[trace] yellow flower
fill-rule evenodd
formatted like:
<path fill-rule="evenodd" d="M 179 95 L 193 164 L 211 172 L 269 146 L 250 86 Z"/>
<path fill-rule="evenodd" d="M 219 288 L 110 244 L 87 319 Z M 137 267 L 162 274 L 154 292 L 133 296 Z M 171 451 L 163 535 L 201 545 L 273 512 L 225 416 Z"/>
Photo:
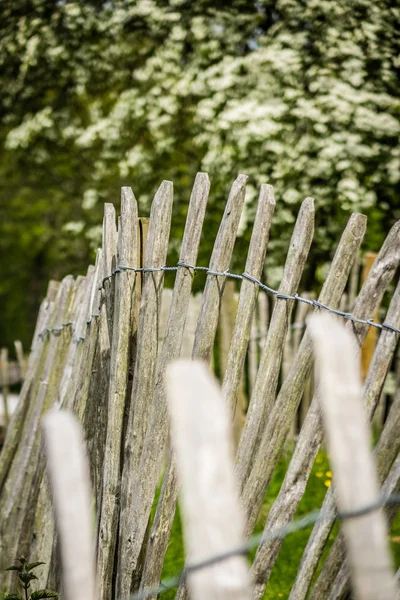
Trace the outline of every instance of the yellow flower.
<path fill-rule="evenodd" d="M 331 485 L 331 481 L 329 480 L 327 480 L 324 482 L 325 486 L 329 488 Z"/>
<path fill-rule="evenodd" d="M 278 594 L 279 597 L 283 597 L 283 594 L 281 593 Z"/>
<path fill-rule="evenodd" d="M 317 478 L 318 477 L 322 477 L 323 475 L 323 473 L 319 471 L 319 472 L 316 473 Z"/>
<path fill-rule="evenodd" d="M 327 477 L 332 478 L 332 473 L 331 471 L 327 471 L 325 474 Z"/>

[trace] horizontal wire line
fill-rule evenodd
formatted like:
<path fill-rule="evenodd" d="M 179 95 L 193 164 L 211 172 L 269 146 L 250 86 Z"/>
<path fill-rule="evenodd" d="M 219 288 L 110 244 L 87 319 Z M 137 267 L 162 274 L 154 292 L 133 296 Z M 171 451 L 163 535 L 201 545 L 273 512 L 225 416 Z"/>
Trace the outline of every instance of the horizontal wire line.
<path fill-rule="evenodd" d="M 284 526 L 273 531 L 252 536 L 247 542 L 238 548 L 234 548 L 226 552 L 212 556 L 199 562 L 188 565 L 177 575 L 161 582 L 160 585 L 149 588 L 119 600 L 145 600 L 150 597 L 160 595 L 180 585 L 186 578 L 188 574 L 201 570 L 237 556 L 246 556 L 250 551 L 267 542 L 280 540 L 284 539 L 287 535 L 301 530 L 310 526 L 317 522 L 330 521 L 330 518 L 324 518 L 323 510 L 314 510 Z M 335 517 L 334 521 L 341 521 L 355 518 L 359 518 L 388 505 L 400 505 L 400 494 L 394 494 L 383 498 L 375 502 L 350 511 L 338 512 Z"/>
<path fill-rule="evenodd" d="M 387 323 L 376 323 L 372 318 L 368 319 L 364 319 L 358 318 L 347 312 L 332 308 L 318 301 L 303 297 L 296 293 L 293 295 L 284 294 L 266 285 L 251 275 L 245 272 L 241 274 L 233 273 L 228 270 L 222 272 L 213 270 L 208 267 L 191 265 L 179 260 L 176 266 L 148 267 L 141 267 L 139 268 L 120 265 L 115 268 L 110 275 L 103 278 L 100 290 L 105 289 L 105 283 L 114 277 L 119 273 L 126 272 L 142 273 L 171 272 L 178 271 L 179 268 L 185 268 L 194 273 L 198 272 L 204 272 L 208 275 L 219 277 L 227 277 L 239 280 L 247 280 L 258 286 L 261 289 L 274 296 L 279 300 L 294 301 L 305 303 L 311 306 L 325 310 L 352 322 L 377 328 L 378 329 L 392 332 L 396 334 L 400 334 L 400 329 L 397 328 Z M 41 338 L 50 333 L 59 334 L 65 327 L 74 325 L 70 322 L 57 327 L 43 329 L 37 336 Z M 85 322 L 89 325 L 93 318 L 97 318 L 100 315 L 96 313 L 91 315 L 90 319 Z"/>

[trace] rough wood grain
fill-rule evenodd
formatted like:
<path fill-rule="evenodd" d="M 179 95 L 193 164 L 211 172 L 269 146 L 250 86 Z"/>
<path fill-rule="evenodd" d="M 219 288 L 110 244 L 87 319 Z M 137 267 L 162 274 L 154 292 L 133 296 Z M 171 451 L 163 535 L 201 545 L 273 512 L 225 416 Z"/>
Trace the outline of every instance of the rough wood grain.
<path fill-rule="evenodd" d="M 124 411 L 129 409 L 126 405 L 127 393 L 130 343 L 135 328 L 133 307 L 135 291 L 135 273 L 131 271 L 121 271 L 116 275 L 113 311 L 112 337 L 110 361 L 107 419 L 106 448 L 102 477 L 102 493 L 99 532 L 98 554 L 97 558 L 99 585 L 98 594 L 101 599 L 108 600 L 112 593 L 113 566 L 118 529 L 119 497 L 121 471 L 122 465 L 121 452 Z M 131 189 L 124 186 L 121 191 L 121 217 L 119 223 L 118 248 L 119 263 L 124 266 L 136 267 L 137 251 L 137 222 L 138 216 L 136 200 Z"/>
<path fill-rule="evenodd" d="M 163 562 L 169 539 L 175 513 L 178 491 L 175 469 L 175 460 L 173 454 L 166 471 L 150 537 L 149 553 L 152 552 L 152 560 L 154 564 L 151 581 L 159 581 Z M 222 272 L 228 269 L 239 223 L 244 200 L 247 177 L 240 174 L 232 187 L 216 239 L 209 267 L 218 272 Z M 211 357 L 217 327 L 221 296 L 223 292 L 224 281 L 219 282 L 226 277 L 217 277 L 210 274 L 207 279 L 202 298 L 202 305 L 196 330 L 192 356 L 193 359 L 199 358 L 209 364 Z"/>
<path fill-rule="evenodd" d="M 98 340 L 98 334 L 100 319 L 100 313 L 101 309 L 100 305 L 101 297 L 100 287 L 102 283 L 104 267 L 103 266 L 103 253 L 102 249 L 98 249 L 96 255 L 95 272 L 93 277 L 91 297 L 90 298 L 90 322 L 88 325 L 88 333 L 83 341 L 82 358 L 79 367 L 76 386 L 73 397 L 71 399 L 71 406 L 80 423 L 83 422 L 87 404 L 89 386 L 92 378 L 92 374 L 94 355 Z"/>
<path fill-rule="evenodd" d="M 246 482 L 250 472 L 255 454 L 258 449 L 265 426 L 274 402 L 279 377 L 283 346 L 290 320 L 291 312 L 293 308 L 293 301 L 278 300 L 275 304 L 261 358 L 253 393 L 251 397 L 244 426 L 237 453 L 236 466 L 238 478 L 241 486 Z M 314 230 L 314 202 L 312 198 L 306 198 L 302 204 L 298 216 L 289 247 L 282 279 L 279 289 L 279 293 L 292 295 L 296 293 L 312 241 Z"/>
<path fill-rule="evenodd" d="M 196 326 L 200 311 L 202 299 L 202 294 L 200 292 L 190 297 L 188 310 L 181 348 L 180 357 L 189 359 L 192 355 Z"/>
<path fill-rule="evenodd" d="M 260 349 L 261 351 L 267 334 L 269 323 L 269 303 L 266 291 L 260 290 L 258 296 L 259 325 L 259 333 L 260 337 L 259 342 Z"/>
<path fill-rule="evenodd" d="M 43 427 L 48 469 L 55 511 L 57 529 L 59 534 L 64 595 L 66 600 L 95 600 L 95 587 L 94 543 L 92 530 L 91 497 L 89 470 L 84 450 L 82 433 L 77 422 L 71 414 L 52 410 L 43 418 Z"/>
<path fill-rule="evenodd" d="M 348 512 L 379 501 L 379 490 L 377 474 L 370 447 L 370 436 L 361 402 L 361 382 L 354 338 L 336 319 L 329 315 L 314 315 L 309 322 L 309 328 L 315 345 L 316 367 L 321 393 L 321 403 L 324 426 L 335 478 L 335 494 L 340 512 Z M 396 592 L 383 515 L 379 510 L 357 518 L 344 520 L 342 527 L 346 544 L 353 589 L 357 600 L 395 599 Z"/>
<path fill-rule="evenodd" d="M 260 442 L 258 450 L 252 461 L 253 467 L 248 479 L 242 489 L 242 500 L 247 512 L 248 521 L 246 533 L 250 535 L 254 526 L 263 501 L 265 490 L 271 478 L 291 425 L 293 417 L 301 398 L 305 383 L 309 375 L 312 364 L 312 346 L 310 338 L 306 330 L 292 368 L 286 380 L 283 384 L 271 412 Z M 319 302 L 335 307 L 339 303 L 348 278 L 353 258 L 361 243 L 366 227 L 366 217 L 360 214 L 355 213 L 351 217 L 339 243 L 330 270 L 319 297 Z"/>
<path fill-rule="evenodd" d="M 227 360 L 226 370 L 222 386 L 222 393 L 233 414 L 240 386 L 240 381 L 243 373 L 245 358 L 251 331 L 252 318 L 255 310 L 258 288 L 253 282 L 243 278 L 241 286 L 236 320 Z M 260 280 L 264 264 L 269 237 L 269 232 L 275 208 L 275 201 L 272 186 L 262 184 L 260 191 L 256 215 L 245 268 L 245 272 L 257 279 Z"/>
<path fill-rule="evenodd" d="M 124 446 L 124 462 L 122 471 L 120 529 L 116 591 L 118 596 L 128 596 L 132 586 L 132 573 L 136 566 L 137 555 L 135 555 L 136 537 L 132 536 L 132 512 L 138 489 L 139 466 L 152 408 L 158 356 L 158 332 L 161 297 L 164 275 L 164 272 L 145 273 L 141 299 L 137 339 L 137 350 L 130 408 Z M 171 221 L 173 194 L 172 182 L 164 181 L 155 195 L 152 205 L 145 254 L 145 267 L 160 267 L 165 266 Z M 113 562 L 110 554 L 109 570 L 112 570 Z M 104 600 L 110 595 L 104 594 Z"/>
<path fill-rule="evenodd" d="M 191 362 L 178 362 L 170 366 L 167 372 L 168 403 L 171 420 L 172 443 L 176 453 L 178 473 L 182 486 L 181 496 L 186 554 L 189 565 L 240 546 L 243 542 L 243 517 L 234 476 L 233 453 L 229 411 L 216 383 L 209 374 L 205 365 Z M 188 584 L 192 600 L 243 600 L 251 597 L 246 561 L 243 557 L 236 556 L 203 570 L 188 573 Z"/>
<path fill-rule="evenodd" d="M 215 242 L 209 265 L 210 271 L 223 272 L 229 268 L 245 196 L 245 187 L 248 177 L 240 174 L 233 184 L 228 198 L 224 213 Z M 215 309 L 220 303 L 224 288 L 226 277 L 208 274 L 203 295 L 203 301 L 197 326 L 193 351 L 193 358 L 204 360 L 209 365 L 218 322 L 219 311 Z"/>
<path fill-rule="evenodd" d="M 37 458 L 35 472 L 30 487 L 26 506 L 30 507 L 25 516 L 22 526 L 18 547 L 21 554 L 30 555 L 36 550 L 43 557 L 48 555 L 52 548 L 54 533 L 54 524 L 49 489 L 45 475 L 45 458 L 42 444 Z M 72 324 L 61 334 L 63 338 L 58 347 L 59 355 L 59 360 L 53 364 L 48 381 L 47 390 L 46 407 L 59 407 L 63 391 L 64 375 L 68 373 L 71 367 L 70 363 L 74 360 L 78 345 L 75 333 L 80 317 L 84 312 L 83 299 L 88 282 L 87 278 L 79 276 L 74 282 L 69 300 L 68 312 L 65 321 Z M 45 582 L 51 565 L 49 560 L 48 564 L 40 566 Z M 88 267 L 89 277 L 92 269 Z"/>
<path fill-rule="evenodd" d="M 280 515 L 279 520 L 280 525 L 284 525 L 292 518 L 304 491 L 315 458 L 323 438 L 323 433 L 318 394 L 315 394 L 313 400 L 300 434 L 293 457 L 280 492 L 276 505 L 271 512 L 271 519 L 276 509 Z M 368 319 L 375 311 L 396 271 L 400 258 L 400 248 L 399 227 L 397 223 L 389 233 L 369 274 L 361 290 L 354 307 L 353 313 L 357 318 Z M 325 519 L 315 525 L 303 555 L 297 576 L 290 595 L 290 600 L 301 600 L 305 598 L 333 523 Z M 382 332 L 377 352 L 364 391 L 364 403 L 375 407 L 379 398 L 394 351 L 395 338 L 393 332 Z M 400 326 L 399 313 L 400 291 L 398 288 L 394 295 L 386 318 L 390 323 Z M 278 542 L 265 545 L 263 552 L 270 565 L 264 573 L 269 573 L 281 544 Z M 369 326 L 347 322 L 345 327 L 355 334 L 359 346 L 364 339 Z M 257 579 L 261 579 L 261 571 L 258 571 Z M 261 589 L 264 584 L 260 581 L 258 585 Z M 268 560 L 266 556 L 271 552 Z M 328 491 L 328 496 L 333 492 Z"/>
<path fill-rule="evenodd" d="M 183 338 L 192 285 L 192 271 L 182 266 L 177 272 L 164 340 L 158 362 L 156 378 L 154 382 L 154 394 L 148 426 L 143 442 L 143 451 L 140 457 L 140 463 L 136 471 L 124 469 L 122 488 L 122 497 L 123 501 L 120 522 L 120 559 L 118 575 L 123 568 L 126 572 L 125 580 L 127 586 L 138 585 L 131 581 L 139 578 L 138 562 L 160 473 L 168 432 L 165 379 L 165 371 L 169 362 L 179 357 Z M 210 186 L 208 175 L 200 172 L 196 177 L 191 195 L 180 255 L 180 262 L 191 265 L 196 262 Z M 142 581 L 149 585 L 160 576 L 158 572 L 158 553 L 157 538 L 150 536 Z M 131 541 L 127 543 L 127 535 Z"/>
<path fill-rule="evenodd" d="M 68 391 L 73 394 L 71 384 L 76 383 L 77 379 L 75 371 L 77 355 L 80 355 L 86 330 L 87 311 L 86 308 L 89 302 L 94 272 L 94 266 L 89 266 L 86 277 L 77 279 L 77 287 L 71 313 L 71 319 L 72 325 L 70 342 L 66 359 L 60 377 L 58 385 L 56 402 L 59 407 L 63 405 Z"/>
<path fill-rule="evenodd" d="M 249 396 L 251 397 L 253 391 L 258 369 L 258 359 L 259 333 L 257 313 L 256 310 L 253 314 L 252 322 L 251 326 L 248 353 L 248 378 Z"/>
<path fill-rule="evenodd" d="M 318 396 L 318 392 L 314 397 L 299 435 L 292 459 L 283 482 L 278 496 L 271 509 L 264 530 L 287 525 L 293 517 L 303 496 L 314 461 L 323 438 L 323 431 Z M 398 257 L 397 236 L 393 236 L 394 231 L 390 232 L 368 277 L 361 290 L 353 311 L 354 317 L 368 319 L 379 303 L 396 270 Z M 330 524 L 324 521 L 316 524 L 312 535 L 303 556 L 301 565 L 290 595 L 291 600 L 304 600 L 331 528 Z M 364 402 L 374 404 L 379 397 L 391 360 L 396 340 L 392 332 L 384 332 L 380 339 L 380 345 L 364 393 Z M 255 583 L 255 598 L 261 597 L 282 544 L 280 540 L 264 543 L 257 553 L 252 568 L 252 573 Z M 400 325 L 400 288 L 393 297 L 387 317 L 388 323 Z M 321 538 L 319 547 L 310 544 L 315 532 L 323 529 L 327 532 L 326 537 Z M 359 328 L 357 334 L 358 343 L 361 344 L 367 332 L 367 326 Z M 346 327 L 353 332 L 353 323 L 347 322 Z"/>

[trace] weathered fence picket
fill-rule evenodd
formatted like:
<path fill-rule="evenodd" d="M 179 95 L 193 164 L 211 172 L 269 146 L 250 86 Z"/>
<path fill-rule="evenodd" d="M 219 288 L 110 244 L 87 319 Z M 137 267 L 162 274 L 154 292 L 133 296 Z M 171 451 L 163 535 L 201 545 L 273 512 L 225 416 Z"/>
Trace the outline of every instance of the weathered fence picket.
<path fill-rule="evenodd" d="M 284 302 L 276 301 L 269 326 L 251 399 L 237 454 L 237 475 L 242 486 L 248 478 L 254 455 L 258 450 L 263 432 L 273 406 L 279 377 L 284 342 L 290 322 L 290 314 L 293 307 L 293 302 Z M 297 290 L 312 241 L 314 230 L 314 204 L 313 199 L 309 198 L 302 203 L 291 240 L 281 283 L 279 289 L 279 294 L 286 295 L 293 295 Z"/>

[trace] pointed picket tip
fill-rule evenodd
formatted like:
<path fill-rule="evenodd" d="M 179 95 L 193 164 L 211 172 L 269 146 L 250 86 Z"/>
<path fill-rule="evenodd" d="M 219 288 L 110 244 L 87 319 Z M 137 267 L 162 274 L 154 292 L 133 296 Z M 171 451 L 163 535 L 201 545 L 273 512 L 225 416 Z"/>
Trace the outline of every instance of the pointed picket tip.
<path fill-rule="evenodd" d="M 121 202 L 125 200 L 126 201 L 131 201 L 136 202 L 136 199 L 133 192 L 132 188 L 129 186 L 122 186 L 121 189 Z"/>
<path fill-rule="evenodd" d="M 160 199 L 161 200 L 166 197 L 168 197 L 172 196 L 173 192 L 173 182 L 169 180 L 163 180 L 160 185 L 154 197 L 154 201 L 153 202 Z"/>
<path fill-rule="evenodd" d="M 259 202 L 264 202 L 271 205 L 275 206 L 276 202 L 274 194 L 274 189 L 272 185 L 263 183 L 260 187 L 259 198 Z"/>

